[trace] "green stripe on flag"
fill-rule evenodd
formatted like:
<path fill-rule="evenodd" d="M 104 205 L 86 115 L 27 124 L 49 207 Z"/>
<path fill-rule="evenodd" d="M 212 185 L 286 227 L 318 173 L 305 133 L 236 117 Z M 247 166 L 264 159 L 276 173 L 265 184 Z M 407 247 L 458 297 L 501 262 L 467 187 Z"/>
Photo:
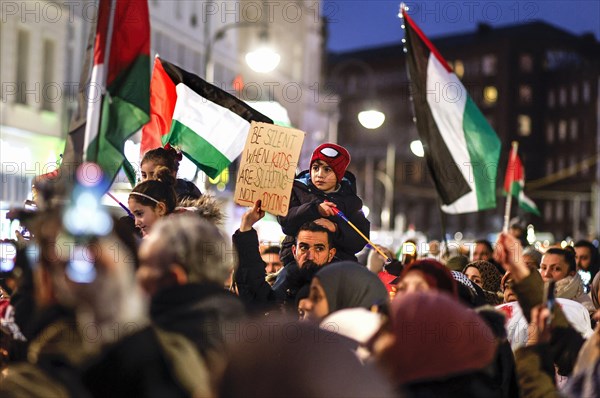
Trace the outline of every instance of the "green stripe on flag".
<path fill-rule="evenodd" d="M 496 205 L 496 178 L 498 165 L 497 160 L 500 154 L 501 146 L 500 140 L 470 96 L 467 96 L 463 117 L 463 126 L 467 147 L 469 153 L 473 175 L 475 182 L 475 188 L 479 210 L 483 209 L 494 208 Z"/>
<path fill-rule="evenodd" d="M 136 106 L 117 97 L 111 97 L 108 92 L 103 99 L 99 135 L 90 143 L 86 153 L 86 160 L 96 162 L 103 170 L 109 181 L 113 181 L 119 170 L 123 164 L 128 163 L 125 168 L 127 176 L 132 186 L 135 184 L 135 174 L 131 172 L 133 169 L 124 156 L 124 144 L 127 139 L 144 125 L 149 119 L 148 114 Z"/>
<path fill-rule="evenodd" d="M 523 187 L 523 181 L 512 181 L 511 191 L 512 195 L 516 198 L 520 207 L 526 211 L 537 215 L 541 217 L 541 213 L 535 204 L 530 198 L 525 195 Z"/>
<path fill-rule="evenodd" d="M 135 60 L 128 68 L 122 71 L 112 83 L 107 88 L 113 97 L 119 97 L 128 102 L 136 106 L 148 114 L 150 113 L 150 101 L 149 97 L 150 85 L 150 57 L 146 55 L 140 55 Z"/>
<path fill-rule="evenodd" d="M 173 146 L 179 147 L 197 167 L 204 171 L 209 177 L 216 178 L 231 162 L 230 160 L 196 132 L 177 120 L 173 118 L 170 134 L 162 136 L 163 144 L 168 142 Z M 195 160 L 196 159 L 201 159 L 202 163 Z"/>

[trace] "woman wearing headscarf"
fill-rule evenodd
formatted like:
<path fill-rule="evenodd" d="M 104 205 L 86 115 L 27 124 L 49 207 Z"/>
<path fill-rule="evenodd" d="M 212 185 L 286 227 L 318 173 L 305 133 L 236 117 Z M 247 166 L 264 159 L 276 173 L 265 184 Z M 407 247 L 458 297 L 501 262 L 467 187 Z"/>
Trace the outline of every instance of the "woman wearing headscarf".
<path fill-rule="evenodd" d="M 486 323 L 478 314 L 462 305 L 459 301 L 442 292 L 428 292 L 407 293 L 391 302 L 389 324 L 380 332 L 373 345 L 376 358 L 396 388 L 407 392 L 410 397 L 501 397 L 501 393 L 490 369 L 493 368 L 497 345 L 493 332 Z"/>
<path fill-rule="evenodd" d="M 420 291 L 437 290 L 443 291 L 458 299 L 457 283 L 453 277 L 449 269 L 439 262 L 433 259 L 422 259 L 414 262 L 406 266 L 398 278 L 397 285 L 397 290 L 396 297 L 412 292 Z"/>
<path fill-rule="evenodd" d="M 487 303 L 495 306 L 503 303 L 503 296 L 500 290 L 502 276 L 496 267 L 488 261 L 482 260 L 469 263 L 462 272 L 474 283 L 478 285 L 483 289 L 486 300 Z"/>
<path fill-rule="evenodd" d="M 316 274 L 311 283 L 308 299 L 303 302 L 303 309 L 307 319 L 319 321 L 330 313 L 343 309 L 360 307 L 368 309 L 374 305 L 385 304 L 388 299 L 388 292 L 378 277 L 363 266 L 355 262 L 345 261 L 328 265 Z"/>

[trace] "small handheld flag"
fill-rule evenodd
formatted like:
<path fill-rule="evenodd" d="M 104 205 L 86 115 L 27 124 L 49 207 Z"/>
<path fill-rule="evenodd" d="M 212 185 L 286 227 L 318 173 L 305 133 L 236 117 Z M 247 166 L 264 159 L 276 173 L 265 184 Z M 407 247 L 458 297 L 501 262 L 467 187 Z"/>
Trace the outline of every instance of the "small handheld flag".
<path fill-rule="evenodd" d="M 344 220 L 351 227 L 375 250 L 385 259 L 385 264 L 391 264 L 392 260 L 368 238 L 346 217 L 344 213 L 335 207 L 331 207 L 335 214 Z"/>

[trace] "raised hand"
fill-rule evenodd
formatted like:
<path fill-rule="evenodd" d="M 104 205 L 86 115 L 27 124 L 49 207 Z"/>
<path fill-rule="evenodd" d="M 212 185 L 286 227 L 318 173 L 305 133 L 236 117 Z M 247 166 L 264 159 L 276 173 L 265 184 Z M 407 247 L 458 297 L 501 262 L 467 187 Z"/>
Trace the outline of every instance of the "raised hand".
<path fill-rule="evenodd" d="M 497 262 L 501 264 L 506 271 L 511 272 L 515 281 L 518 282 L 526 278 L 530 274 L 530 270 L 525 263 L 523 257 L 523 249 L 519 241 L 511 235 L 503 232 L 499 235 L 494 253 L 494 257 Z"/>
<path fill-rule="evenodd" d="M 261 200 L 257 200 L 252 208 L 250 208 L 243 214 L 240 227 L 240 232 L 246 232 L 251 230 L 254 224 L 265 216 L 265 211 L 261 209 Z"/>

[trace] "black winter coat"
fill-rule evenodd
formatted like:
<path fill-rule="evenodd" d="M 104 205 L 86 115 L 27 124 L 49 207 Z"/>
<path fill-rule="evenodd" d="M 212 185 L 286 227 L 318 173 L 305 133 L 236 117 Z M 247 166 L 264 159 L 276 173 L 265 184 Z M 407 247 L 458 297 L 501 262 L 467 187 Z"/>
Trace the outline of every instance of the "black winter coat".
<path fill-rule="evenodd" d="M 205 358 L 213 352 L 224 355 L 225 343 L 225 333 L 230 332 L 245 316 L 245 310 L 241 301 L 235 296 L 222 287 L 215 284 L 207 284 L 191 283 L 163 289 L 156 294 L 152 299 L 150 307 L 150 315 L 153 323 L 164 330 L 181 334 L 193 342 L 201 355 Z"/>
<path fill-rule="evenodd" d="M 283 263 L 287 264 L 293 260 L 291 249 L 299 229 L 304 223 L 323 218 L 318 211 L 318 206 L 326 200 L 335 203 L 340 211 L 368 238 L 370 233 L 370 223 L 362 211 L 363 203 L 356 193 L 356 179 L 352 173 L 347 172 L 342 180 L 340 187 L 336 192 L 326 193 L 315 187 L 310 179 L 310 170 L 305 170 L 298 175 L 294 182 L 288 213 L 285 217 L 279 215 L 278 219 L 283 231 L 287 236 L 282 244 L 281 257 Z M 364 248 L 366 242 L 352 227 L 338 216 L 325 217 L 337 225 L 337 230 L 333 235 L 333 242 L 336 249 L 336 259 L 341 260 L 357 261 L 355 254 Z"/>

